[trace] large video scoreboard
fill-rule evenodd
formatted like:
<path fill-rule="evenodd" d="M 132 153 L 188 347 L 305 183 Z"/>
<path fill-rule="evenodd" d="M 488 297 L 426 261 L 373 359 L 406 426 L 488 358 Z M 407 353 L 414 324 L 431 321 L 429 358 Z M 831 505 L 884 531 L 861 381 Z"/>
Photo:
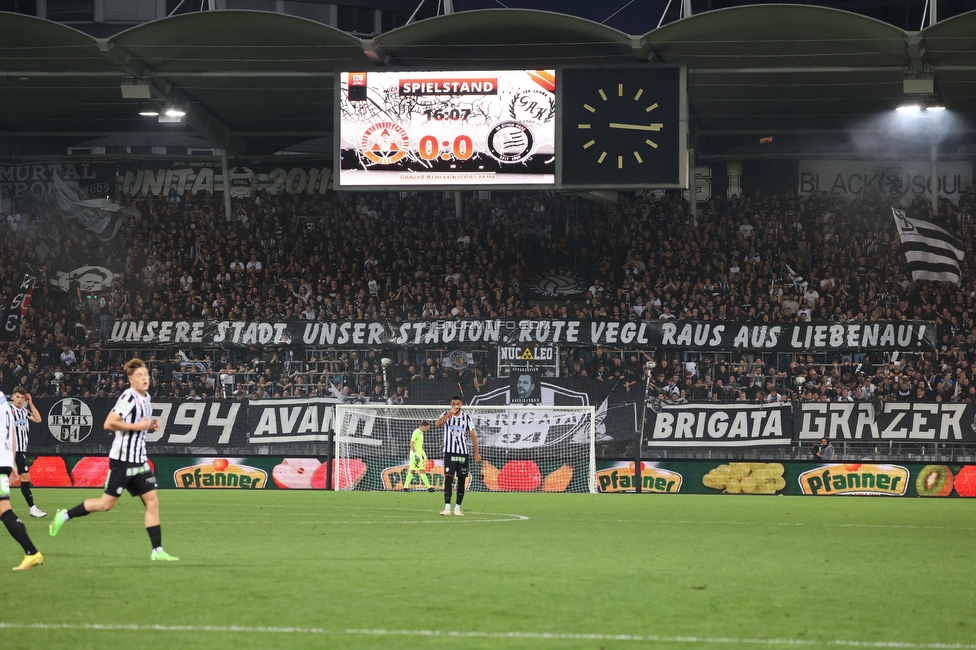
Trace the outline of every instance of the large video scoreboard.
<path fill-rule="evenodd" d="M 554 70 L 509 70 L 505 71 L 447 72 L 342 72 L 340 81 L 339 146 L 339 184 L 345 186 L 444 186 L 553 185 L 555 181 L 555 79 Z"/>
<path fill-rule="evenodd" d="M 575 189 L 688 187 L 686 83 L 684 70 L 673 65 L 618 68 L 569 68 L 561 70 L 387 71 L 340 72 L 337 88 L 337 184 L 339 188 L 470 188 L 527 186 Z"/>

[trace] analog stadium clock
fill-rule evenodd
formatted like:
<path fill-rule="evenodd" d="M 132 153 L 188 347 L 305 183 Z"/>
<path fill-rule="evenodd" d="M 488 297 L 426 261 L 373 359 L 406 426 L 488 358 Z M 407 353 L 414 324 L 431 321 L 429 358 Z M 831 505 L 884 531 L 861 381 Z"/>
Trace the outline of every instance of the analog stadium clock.
<path fill-rule="evenodd" d="M 680 69 L 673 67 L 660 68 L 612 68 L 566 69 L 560 82 L 562 89 L 562 185 L 589 187 L 651 187 L 678 186 L 683 180 L 680 171 L 683 157 L 680 146 Z"/>

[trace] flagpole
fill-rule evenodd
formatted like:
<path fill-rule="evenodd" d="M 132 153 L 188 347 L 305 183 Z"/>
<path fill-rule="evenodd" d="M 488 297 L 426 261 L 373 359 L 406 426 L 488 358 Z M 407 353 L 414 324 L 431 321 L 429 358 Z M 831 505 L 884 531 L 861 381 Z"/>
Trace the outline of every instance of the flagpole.
<path fill-rule="evenodd" d="M 232 211 L 230 191 L 230 183 L 228 159 L 226 147 L 221 147 L 220 151 L 221 157 L 221 165 L 223 177 L 223 201 L 225 217 L 226 222 L 230 222 L 232 218 Z"/>
<path fill-rule="evenodd" d="M 645 430 L 647 407 L 650 396 L 651 374 L 657 363 L 653 360 L 649 360 L 644 364 L 645 378 L 645 389 L 643 409 L 640 429 L 634 456 L 635 489 L 637 493 L 642 493 L 642 476 L 640 464 L 642 462 L 644 434 Z"/>

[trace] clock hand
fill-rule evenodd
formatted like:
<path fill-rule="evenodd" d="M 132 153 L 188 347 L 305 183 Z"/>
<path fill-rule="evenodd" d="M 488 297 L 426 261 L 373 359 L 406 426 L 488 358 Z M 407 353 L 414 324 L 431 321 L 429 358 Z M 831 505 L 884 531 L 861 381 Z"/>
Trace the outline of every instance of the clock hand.
<path fill-rule="evenodd" d="M 645 131 L 660 131 L 663 127 L 663 123 L 655 123 L 647 125 L 620 123 L 611 122 L 609 124 L 609 128 L 614 129 L 636 130 Z"/>

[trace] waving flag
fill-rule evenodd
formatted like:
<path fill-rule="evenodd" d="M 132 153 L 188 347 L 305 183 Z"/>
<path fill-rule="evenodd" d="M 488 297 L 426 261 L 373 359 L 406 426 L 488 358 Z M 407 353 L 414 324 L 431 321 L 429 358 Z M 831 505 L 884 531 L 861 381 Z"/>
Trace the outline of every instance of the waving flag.
<path fill-rule="evenodd" d="M 959 262 L 963 259 L 965 246 L 961 241 L 943 229 L 929 222 L 918 219 L 909 218 L 903 210 L 892 208 L 893 215 L 900 240 L 905 247 L 908 264 L 913 279 L 951 282 L 959 284 L 961 275 Z"/>
<path fill-rule="evenodd" d="M 77 190 L 72 188 L 55 174 L 53 177 L 55 193 L 65 220 L 78 220 L 101 240 L 106 241 L 112 239 L 118 231 L 125 217 L 136 212 L 129 208 L 125 208 L 107 198 L 87 199 Z"/>
<path fill-rule="evenodd" d="M 788 264 L 785 264 L 788 273 L 795 287 L 801 292 L 805 292 L 808 286 L 808 282 Z"/>

